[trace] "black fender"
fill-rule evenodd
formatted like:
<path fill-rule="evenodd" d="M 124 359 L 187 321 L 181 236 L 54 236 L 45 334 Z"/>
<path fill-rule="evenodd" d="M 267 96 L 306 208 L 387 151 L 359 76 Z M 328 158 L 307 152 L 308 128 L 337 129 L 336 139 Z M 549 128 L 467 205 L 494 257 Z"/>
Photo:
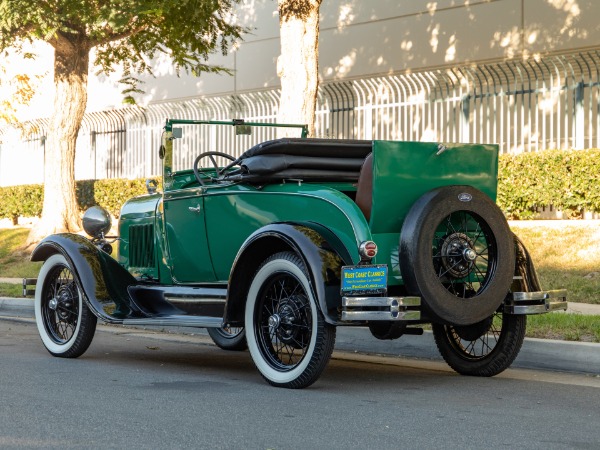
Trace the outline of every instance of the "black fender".
<path fill-rule="evenodd" d="M 515 249 L 515 270 L 513 282 L 511 289 L 512 292 L 538 292 L 542 290 L 538 275 L 531 257 L 523 242 L 521 240 L 517 235 L 513 233 L 513 237 Z"/>
<path fill-rule="evenodd" d="M 70 264 L 74 277 L 87 305 L 98 318 L 109 323 L 120 323 L 125 319 L 147 317 L 132 300 L 128 292 L 128 287 L 139 283 L 133 276 L 108 254 L 100 250 L 89 240 L 81 235 L 65 233 L 51 235 L 42 240 L 34 250 L 31 257 L 31 261 L 44 261 L 53 255 L 59 253 L 63 255 Z M 37 288 L 42 289 L 38 284 Z"/>
<path fill-rule="evenodd" d="M 248 237 L 239 250 L 230 272 L 229 285 L 225 309 L 224 322 L 236 326 L 244 326 L 244 313 L 248 290 L 252 280 L 260 264 L 272 254 L 282 251 L 293 251 L 301 258 L 307 270 L 313 294 L 327 323 L 337 325 L 339 321 L 341 302 L 340 286 L 341 266 L 353 263 L 349 252 L 331 230 L 319 224 L 311 222 L 301 223 L 273 223 L 261 228 Z"/>

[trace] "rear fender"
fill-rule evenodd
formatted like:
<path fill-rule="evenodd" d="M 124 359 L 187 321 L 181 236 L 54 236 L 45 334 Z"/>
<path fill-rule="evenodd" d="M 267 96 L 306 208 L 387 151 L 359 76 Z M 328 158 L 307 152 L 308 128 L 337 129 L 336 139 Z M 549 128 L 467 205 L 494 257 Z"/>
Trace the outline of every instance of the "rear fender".
<path fill-rule="evenodd" d="M 513 236 L 515 248 L 515 270 L 513 282 L 511 289 L 512 292 L 538 292 L 542 290 L 540 282 L 534 265 L 531 257 L 523 242 L 513 232 Z"/>
<path fill-rule="evenodd" d="M 314 296 L 326 322 L 334 325 L 339 322 L 339 309 L 341 305 L 340 282 L 340 272 L 343 265 L 352 264 L 352 260 L 348 251 L 333 233 L 321 225 L 310 222 L 301 223 L 277 223 L 268 225 L 256 231 L 244 242 L 237 255 L 230 274 L 224 322 L 236 326 L 244 326 L 244 313 L 248 289 L 260 264 L 271 255 L 283 251 L 293 251 L 302 259 L 307 271 Z"/>
<path fill-rule="evenodd" d="M 100 250 L 90 241 L 84 237 L 76 234 L 55 234 L 47 237 L 36 247 L 31 256 L 31 261 L 44 261 L 54 254 L 60 253 L 69 261 L 77 284 L 83 294 L 84 300 L 95 315 L 102 320 L 109 323 L 120 323 L 124 319 L 146 317 L 132 300 L 128 292 L 128 287 L 137 284 L 136 279 L 126 270 L 122 267 L 108 254 Z M 43 288 L 38 284 L 37 289 Z"/>

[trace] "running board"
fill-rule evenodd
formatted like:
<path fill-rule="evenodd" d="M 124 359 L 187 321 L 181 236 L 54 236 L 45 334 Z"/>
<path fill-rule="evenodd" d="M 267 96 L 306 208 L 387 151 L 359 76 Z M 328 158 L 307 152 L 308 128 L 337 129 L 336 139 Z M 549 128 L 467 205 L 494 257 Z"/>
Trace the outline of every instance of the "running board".
<path fill-rule="evenodd" d="M 170 286 L 142 284 L 127 287 L 129 294 L 138 307 L 150 317 L 214 317 L 223 318 L 227 294 L 226 286 L 220 285 L 190 286 L 180 285 Z"/>
<path fill-rule="evenodd" d="M 192 316 L 181 315 L 181 316 L 161 316 L 152 318 L 128 319 L 122 321 L 122 325 L 133 326 L 170 326 L 187 327 L 210 328 L 221 328 L 223 324 L 223 319 L 220 317 Z"/>

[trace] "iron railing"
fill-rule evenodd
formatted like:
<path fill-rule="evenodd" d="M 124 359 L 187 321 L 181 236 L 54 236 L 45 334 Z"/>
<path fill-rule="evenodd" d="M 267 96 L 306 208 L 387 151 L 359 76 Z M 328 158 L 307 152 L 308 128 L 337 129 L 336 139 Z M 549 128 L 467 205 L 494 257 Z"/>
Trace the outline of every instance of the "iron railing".
<path fill-rule="evenodd" d="M 315 131 L 318 137 L 365 139 L 389 139 L 417 141 L 498 143 L 502 152 L 518 153 L 553 148 L 582 148 L 600 147 L 600 51 L 593 49 L 574 54 L 549 56 L 521 61 L 506 61 L 473 66 L 440 69 L 323 83 L 319 88 Z M 158 151 L 163 124 L 166 118 L 198 120 L 228 120 L 241 118 L 254 121 L 275 122 L 279 103 L 279 90 L 273 89 L 223 96 L 216 96 L 152 104 L 144 108 L 127 108 L 86 114 L 77 140 L 76 179 L 149 177 L 160 174 Z M 43 183 L 43 162 L 48 120 L 40 119 L 28 124 L 30 131 L 25 138 L 9 127 L 0 128 L 0 185 Z M 190 167 L 194 158 L 202 151 L 217 150 L 237 156 L 256 143 L 276 137 L 274 129 L 261 128 L 251 136 L 235 136 L 229 127 L 208 126 L 191 129 L 177 145 L 174 164 L 176 168 Z"/>

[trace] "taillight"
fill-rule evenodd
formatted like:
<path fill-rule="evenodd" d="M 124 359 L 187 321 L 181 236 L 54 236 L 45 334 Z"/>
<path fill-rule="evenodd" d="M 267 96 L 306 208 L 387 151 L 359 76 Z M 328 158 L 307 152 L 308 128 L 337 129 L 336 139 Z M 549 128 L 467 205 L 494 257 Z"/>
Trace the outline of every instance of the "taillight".
<path fill-rule="evenodd" d="M 363 241 L 359 247 L 359 252 L 362 261 L 371 260 L 376 256 L 377 252 L 377 245 L 372 241 Z"/>

